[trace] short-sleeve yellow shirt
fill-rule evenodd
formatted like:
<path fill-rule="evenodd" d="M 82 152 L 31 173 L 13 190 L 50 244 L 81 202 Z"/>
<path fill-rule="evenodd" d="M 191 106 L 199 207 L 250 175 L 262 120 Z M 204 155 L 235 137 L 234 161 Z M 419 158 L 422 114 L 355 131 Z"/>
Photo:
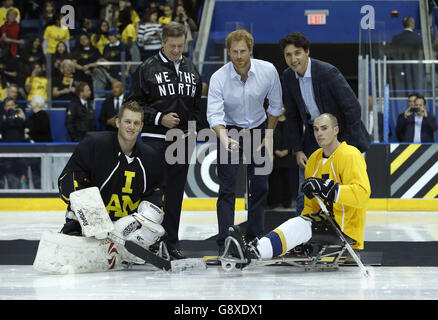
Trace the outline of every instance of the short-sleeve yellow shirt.
<path fill-rule="evenodd" d="M 47 46 L 47 53 L 54 54 L 56 50 L 56 47 L 59 42 L 65 42 L 69 40 L 70 38 L 70 33 L 68 28 L 64 26 L 58 27 L 54 25 L 51 25 L 46 27 L 43 38 L 48 41 Z"/>
<path fill-rule="evenodd" d="M 48 82 L 47 78 L 43 77 L 39 77 L 37 76 L 33 78 L 33 79 L 30 92 L 28 94 L 28 98 L 27 96 L 28 102 L 32 100 L 33 95 L 38 95 L 42 96 L 46 101 L 47 99 L 47 90 Z M 26 80 L 25 84 L 27 85 L 30 81 L 30 77 L 27 77 Z"/>
<path fill-rule="evenodd" d="M 131 37 L 133 42 L 136 42 L 137 38 L 137 34 L 135 28 L 133 24 L 130 24 L 126 26 L 121 35 L 121 41 L 126 44 L 128 43 L 128 38 Z"/>

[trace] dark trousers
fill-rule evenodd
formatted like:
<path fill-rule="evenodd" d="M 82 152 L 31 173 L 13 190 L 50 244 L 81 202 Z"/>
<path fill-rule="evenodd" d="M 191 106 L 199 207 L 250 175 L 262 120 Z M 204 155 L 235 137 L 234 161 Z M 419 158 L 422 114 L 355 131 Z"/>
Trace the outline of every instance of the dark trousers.
<path fill-rule="evenodd" d="M 292 199 L 291 176 L 291 168 L 274 168 L 274 169 L 269 177 L 269 191 L 267 201 L 267 205 L 273 207 L 279 205 L 283 205 L 285 208 L 290 207 Z"/>
<path fill-rule="evenodd" d="M 313 128 L 309 125 L 306 125 L 306 130 L 304 134 L 304 145 L 303 143 L 304 148 L 303 152 L 304 152 L 308 159 L 312 153 L 316 151 L 319 147 L 314 136 Z M 298 175 L 299 179 L 297 196 L 296 201 L 296 216 L 301 215 L 304 208 L 304 195 L 301 190 L 301 186 L 305 180 L 305 169 L 299 167 L 298 170 L 299 170 Z"/>
<path fill-rule="evenodd" d="M 185 163 L 179 164 L 169 164 L 165 158 L 165 153 L 168 146 L 172 143 L 159 138 L 142 137 L 142 141 L 153 148 L 160 156 L 164 171 L 164 175 L 162 201 L 163 212 L 165 213 L 162 225 L 166 232 L 165 236 L 162 238 L 169 250 L 180 249 L 178 236 L 182 204 L 189 166 L 189 160 L 191 154 L 186 155 L 186 159 Z M 191 149 L 186 148 L 186 152 Z"/>
<path fill-rule="evenodd" d="M 221 252 L 224 248 L 224 241 L 228 234 L 228 228 L 234 224 L 235 212 L 235 199 L 236 181 L 239 164 L 231 164 L 231 153 L 226 151 L 221 145 L 221 143 L 218 139 L 218 158 L 217 170 L 219 186 L 219 193 L 217 203 L 217 215 L 219 228 L 219 232 L 217 240 L 217 244 Z M 255 168 L 264 166 L 259 164 L 255 164 L 251 156 L 251 162 L 246 165 L 247 178 L 249 186 L 248 195 L 248 221 L 246 233 L 246 238 L 250 240 L 254 238 L 263 236 L 264 232 L 264 206 L 268 192 L 268 180 L 269 174 L 263 175 L 259 175 L 255 174 Z M 221 152 L 227 152 L 228 156 L 228 164 L 220 164 Z M 243 151 L 241 147 L 239 150 L 239 163 L 243 163 Z M 259 146 L 251 142 L 251 149 L 254 150 Z M 242 138 L 239 143 L 242 147 Z"/>

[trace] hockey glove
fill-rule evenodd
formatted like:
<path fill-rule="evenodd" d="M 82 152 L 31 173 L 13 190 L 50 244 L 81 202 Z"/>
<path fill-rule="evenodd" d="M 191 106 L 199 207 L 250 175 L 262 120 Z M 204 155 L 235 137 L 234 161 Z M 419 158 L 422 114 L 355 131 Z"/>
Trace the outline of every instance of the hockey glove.
<path fill-rule="evenodd" d="M 326 180 L 312 177 L 305 180 L 301 188 L 301 190 L 309 199 L 313 198 L 315 194 L 318 195 L 324 199 L 331 201 L 335 200 L 338 189 L 338 185 L 333 180 L 327 179 Z"/>

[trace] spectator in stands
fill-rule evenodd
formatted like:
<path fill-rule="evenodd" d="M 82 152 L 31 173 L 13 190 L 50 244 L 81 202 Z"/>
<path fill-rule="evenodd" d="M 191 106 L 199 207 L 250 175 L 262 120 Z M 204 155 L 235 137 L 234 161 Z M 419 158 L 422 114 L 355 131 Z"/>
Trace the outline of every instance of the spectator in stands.
<path fill-rule="evenodd" d="M 19 63 L 18 58 L 15 57 L 15 58 L 11 56 L 11 54 L 10 50 L 5 49 L 0 46 L 0 75 L 2 79 L 3 83 L 7 85 L 11 83 L 18 83 L 18 81 Z"/>
<path fill-rule="evenodd" d="M 66 26 L 62 26 L 61 23 L 62 15 L 57 13 L 54 17 L 52 23 L 46 27 L 44 33 L 43 52 L 46 54 L 54 54 L 56 50 L 56 45 L 61 41 L 65 43 L 67 47 L 67 51 L 70 52 L 70 46 L 69 42 L 70 38 L 70 34 L 69 30 Z"/>
<path fill-rule="evenodd" d="M 71 60 L 73 57 L 72 53 L 71 53 L 67 51 L 67 47 L 65 43 L 61 41 L 57 44 L 55 53 L 53 54 L 51 59 L 52 63 L 52 80 L 55 80 L 57 77 L 61 77 L 63 74 L 61 69 L 61 65 L 64 60 Z"/>
<path fill-rule="evenodd" d="M 172 21 L 174 12 L 173 7 L 171 4 L 166 4 L 162 6 L 163 10 L 163 15 L 159 17 L 158 22 L 158 23 L 162 25 L 167 24 Z"/>
<path fill-rule="evenodd" d="M 277 125 L 274 131 L 273 142 L 274 160 L 273 169 L 269 177 L 269 190 L 267 198 L 267 205 L 269 209 L 275 209 L 281 205 L 285 208 L 290 208 L 291 206 L 292 195 L 291 176 L 291 168 L 297 162 L 293 158 L 293 154 L 290 140 L 288 124 L 284 112 L 283 115 L 279 117 Z M 283 109 L 285 111 L 284 106 Z"/>
<path fill-rule="evenodd" d="M 129 49 L 131 61 L 140 61 L 141 58 L 139 49 L 136 42 L 137 40 L 137 31 L 135 25 L 131 21 L 131 14 L 129 10 L 125 9 L 120 11 L 119 16 L 119 22 L 118 29 L 121 35 L 121 40 Z M 137 68 L 131 68 L 132 71 Z"/>
<path fill-rule="evenodd" d="M 51 128 L 50 123 L 50 118 L 45 110 L 45 101 L 43 97 L 38 95 L 34 95 L 30 103 L 30 107 L 32 111 L 32 113 L 27 120 L 26 123 L 25 133 L 29 134 L 30 142 L 52 142 Z"/>
<path fill-rule="evenodd" d="M 4 88 L 2 86 L 1 90 L 0 99 L 2 102 L 0 105 L 0 118 L 4 113 L 4 102 L 7 97 L 11 98 L 16 102 L 18 96 L 19 90 L 18 85 L 16 84 L 10 84 L 8 87 Z"/>
<path fill-rule="evenodd" d="M 423 59 L 423 46 L 421 36 L 415 32 L 415 20 L 411 17 L 405 17 L 402 21 L 404 31 L 398 34 L 393 37 L 390 45 L 389 58 L 396 60 L 418 60 Z M 395 64 L 390 68 L 391 86 L 393 89 L 398 90 L 398 94 L 404 96 L 407 94 L 404 91 L 415 89 L 421 90 L 424 89 L 424 69 L 422 65 L 414 64 Z"/>
<path fill-rule="evenodd" d="M 12 57 L 16 58 L 18 51 L 18 44 L 24 44 L 24 40 L 18 38 L 19 34 L 20 26 L 17 20 L 17 12 L 13 9 L 9 9 L 7 13 L 7 19 L 5 23 L 1 27 L 1 45 L 6 48 L 9 48 Z"/>
<path fill-rule="evenodd" d="M 57 77 L 52 79 L 53 83 L 52 88 L 52 94 L 53 100 L 74 100 L 76 90 L 75 86 L 78 81 L 75 75 L 75 66 L 72 60 L 66 58 L 61 64 L 61 73 L 62 71 L 61 77 Z"/>
<path fill-rule="evenodd" d="M 123 85 L 120 81 L 116 81 L 112 83 L 112 94 L 103 102 L 101 112 L 99 118 L 100 123 L 105 127 L 107 131 L 117 131 L 116 123 L 115 119 L 124 100 L 124 89 Z"/>
<path fill-rule="evenodd" d="M 109 44 L 108 33 L 109 29 L 109 25 L 108 21 L 104 20 L 101 20 L 94 34 L 93 33 L 90 39 L 92 45 L 98 49 L 101 54 L 103 54 L 103 52 L 105 45 Z"/>
<path fill-rule="evenodd" d="M 44 28 L 45 28 L 50 24 L 51 24 L 56 14 L 56 10 L 55 5 L 53 0 L 46 0 L 44 3 L 42 12 L 42 16 L 44 23 Z"/>
<path fill-rule="evenodd" d="M 17 13 L 16 20 L 19 24 L 20 20 L 20 12 L 18 8 L 14 7 L 14 1 L 12 0 L 3 0 L 3 5 L 0 9 L 0 25 L 3 25 L 7 20 L 7 13 L 9 9 L 11 9 L 15 11 Z"/>
<path fill-rule="evenodd" d="M 122 68 L 124 68 L 124 76 L 128 76 L 130 67 L 129 65 L 125 66 L 120 66 L 108 66 L 100 67 L 95 69 L 93 75 L 93 80 L 94 90 L 97 91 L 107 90 L 110 84 L 111 84 L 115 81 L 120 81 L 122 78 Z M 129 61 L 130 59 L 129 50 L 126 45 L 121 42 L 118 37 L 119 33 L 116 28 L 109 30 L 109 37 L 110 43 L 105 46 L 103 56 L 104 61 L 112 62 Z M 96 91 L 94 96 L 97 96 Z"/>
<path fill-rule="evenodd" d="M 174 18 L 173 20 L 180 23 L 184 25 L 187 34 L 186 39 L 185 46 L 183 52 L 184 55 L 187 56 L 189 55 L 190 47 L 193 40 L 193 36 L 197 31 L 197 26 L 193 19 L 188 16 L 183 6 L 178 6 L 176 9 L 176 13 Z"/>
<path fill-rule="evenodd" d="M 45 69 L 44 65 L 35 64 L 34 68 L 30 76 L 26 78 L 25 87 L 27 94 L 27 99 L 31 102 L 33 95 L 38 95 L 42 96 L 47 101 L 48 80 L 46 76 Z"/>
<path fill-rule="evenodd" d="M 137 12 L 133 9 L 130 1 L 124 0 L 119 0 L 119 4 L 117 9 L 114 12 L 114 18 L 115 26 L 113 23 L 113 27 L 115 27 L 120 30 L 120 25 L 121 23 L 120 18 L 120 14 L 123 10 L 127 10 L 129 13 L 130 21 L 134 26 L 137 34 L 140 18 Z"/>
<path fill-rule="evenodd" d="M 2 142 L 25 142 L 25 125 L 26 117 L 24 111 L 18 107 L 13 98 L 7 97 L 4 101 L 4 114 L 0 118 L 0 132 L 2 136 Z"/>
<path fill-rule="evenodd" d="M 91 131 L 95 131 L 96 125 L 93 106 L 92 105 L 92 101 L 89 100 L 91 96 L 91 90 L 88 84 L 84 82 L 79 82 L 76 86 L 76 96 L 73 100 L 67 107 L 66 118 L 65 123 L 67 130 L 72 142 L 78 142 L 82 140 L 86 133 Z"/>
<path fill-rule="evenodd" d="M 139 25 L 139 29 L 137 37 L 137 43 L 140 49 L 141 56 L 141 60 L 144 61 L 149 57 L 154 55 L 158 53 L 162 46 L 161 41 L 162 26 L 158 22 L 158 10 L 153 8 L 149 8 L 145 10 L 142 23 Z"/>
<path fill-rule="evenodd" d="M 418 50 L 422 50 L 422 39 L 420 35 L 414 32 L 415 28 L 415 22 L 414 18 L 410 17 L 405 17 L 402 21 L 402 26 L 403 24 L 404 31 L 400 33 L 395 35 L 392 39 L 392 44 L 402 48 L 410 48 Z"/>
<path fill-rule="evenodd" d="M 20 58 L 21 64 L 20 63 L 21 69 L 20 74 L 25 78 L 30 75 L 36 63 L 41 65 L 45 65 L 46 60 L 42 50 L 42 43 L 41 38 L 37 36 L 31 39 L 27 44 L 22 53 Z M 24 85 L 24 80 L 23 83 Z"/>
<path fill-rule="evenodd" d="M 98 49 L 92 46 L 88 35 L 84 33 L 80 35 L 78 48 L 74 51 L 73 56 L 73 63 L 75 64 L 76 74 L 79 81 L 87 82 L 92 89 L 92 74 L 93 70 L 97 65 L 97 63 L 102 57 Z"/>
<path fill-rule="evenodd" d="M 5 91 L 5 98 L 7 97 L 11 98 L 16 102 L 17 99 L 19 95 L 19 88 L 17 84 L 13 83 L 9 84 Z"/>
<path fill-rule="evenodd" d="M 82 18 L 80 18 L 80 29 L 78 32 L 79 35 L 86 34 L 87 34 L 90 38 L 94 31 L 93 26 L 91 19 L 84 17 Z"/>
<path fill-rule="evenodd" d="M 400 114 L 397 120 L 396 132 L 399 142 L 412 142 L 416 143 L 433 142 L 435 141 L 435 132 L 437 129 L 437 125 L 435 117 L 427 112 L 426 107 L 426 99 L 422 96 L 417 96 L 415 99 L 415 105 L 408 108 L 404 113 Z"/>

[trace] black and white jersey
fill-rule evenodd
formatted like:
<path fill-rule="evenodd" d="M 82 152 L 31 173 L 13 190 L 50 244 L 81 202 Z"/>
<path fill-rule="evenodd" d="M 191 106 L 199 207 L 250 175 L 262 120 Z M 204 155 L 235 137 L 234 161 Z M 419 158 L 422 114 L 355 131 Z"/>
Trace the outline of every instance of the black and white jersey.
<path fill-rule="evenodd" d="M 160 199 L 155 199 L 155 195 L 160 193 L 162 181 L 162 167 L 155 151 L 146 145 L 140 142 L 135 145 L 132 155 L 128 157 L 121 151 L 116 132 L 92 132 L 87 134 L 81 143 L 77 146 L 58 179 L 58 184 L 62 199 L 69 205 L 69 193 L 83 188 L 95 186 L 99 188 L 103 201 L 112 220 L 125 216 L 134 212 L 142 200 L 147 200 L 161 206 Z"/>
<path fill-rule="evenodd" d="M 168 128 L 161 125 L 161 120 L 164 115 L 173 112 L 178 114 L 180 121 L 178 128 L 185 132 L 188 130 L 188 121 L 197 121 L 199 118 L 200 102 L 202 87 L 201 77 L 192 62 L 187 58 L 183 56 L 179 61 L 175 62 L 167 59 L 161 51 L 159 53 L 149 58 L 139 66 L 134 74 L 131 94 L 128 100 L 136 100 L 144 109 L 144 126 L 142 132 L 142 136 L 148 136 L 164 138 Z"/>
<path fill-rule="evenodd" d="M 137 36 L 137 44 L 145 50 L 157 50 L 161 48 L 161 36 L 162 28 L 161 24 L 155 23 L 143 23 L 139 25 Z"/>

